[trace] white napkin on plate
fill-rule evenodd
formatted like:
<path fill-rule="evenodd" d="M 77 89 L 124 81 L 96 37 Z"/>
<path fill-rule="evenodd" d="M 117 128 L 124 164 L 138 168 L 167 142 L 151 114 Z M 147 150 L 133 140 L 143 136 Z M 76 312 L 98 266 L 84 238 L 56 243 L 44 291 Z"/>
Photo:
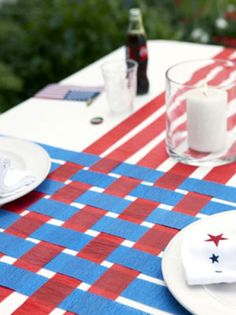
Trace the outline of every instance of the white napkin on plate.
<path fill-rule="evenodd" d="M 229 283 L 236 282 L 236 240 L 235 235 L 227 235 L 222 226 L 222 231 L 217 230 L 215 233 L 211 231 L 210 233 L 200 230 L 199 233 L 196 229 L 192 236 L 184 237 L 181 250 L 182 261 L 184 268 L 186 282 L 190 285 L 201 285 L 221 283 Z"/>
<path fill-rule="evenodd" d="M 11 168 L 11 162 L 10 158 L 0 157 L 0 197 L 2 198 L 7 197 L 19 192 L 27 186 L 31 184 L 35 181 L 35 177 L 31 175 L 26 173 L 25 171 L 14 169 Z"/>

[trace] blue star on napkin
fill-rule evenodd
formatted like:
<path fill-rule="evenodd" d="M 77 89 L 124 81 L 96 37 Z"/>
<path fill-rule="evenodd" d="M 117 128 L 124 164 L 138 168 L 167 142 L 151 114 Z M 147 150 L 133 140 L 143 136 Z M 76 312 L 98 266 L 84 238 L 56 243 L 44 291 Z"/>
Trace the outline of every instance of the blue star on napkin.
<path fill-rule="evenodd" d="M 219 256 L 217 256 L 214 254 L 213 253 L 211 257 L 208 258 L 212 260 L 212 263 L 216 263 L 215 262 L 219 263 L 218 258 L 219 260 Z"/>

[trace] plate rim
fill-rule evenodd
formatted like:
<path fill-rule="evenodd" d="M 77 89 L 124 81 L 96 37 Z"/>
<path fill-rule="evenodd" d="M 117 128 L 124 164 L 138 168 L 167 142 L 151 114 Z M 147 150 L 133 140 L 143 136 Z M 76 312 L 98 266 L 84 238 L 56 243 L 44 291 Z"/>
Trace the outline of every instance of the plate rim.
<path fill-rule="evenodd" d="M 6 197 L 0 198 L 0 207 L 7 203 L 11 202 L 24 196 L 33 190 L 41 184 L 45 179 L 49 173 L 50 172 L 51 164 L 51 159 L 48 153 L 41 145 L 36 142 L 30 140 L 9 136 L 1 135 L 0 138 L 0 146 L 1 146 L 1 141 L 8 142 L 12 145 L 17 142 L 18 144 L 22 143 L 30 148 L 31 146 L 35 148 L 37 151 L 41 153 L 44 159 L 44 163 L 45 163 L 43 171 L 37 179 L 30 185 L 25 188 L 27 189 L 23 189 L 17 193 Z M 0 151 L 1 151 L 1 147 L 0 147 Z M 14 150 L 11 151 L 14 152 Z"/>
<path fill-rule="evenodd" d="M 168 289 L 170 292 L 174 297 L 185 309 L 193 314 L 199 314 L 201 313 L 196 313 L 196 310 L 192 308 L 189 304 L 185 302 L 178 293 L 178 285 L 176 285 L 176 289 L 175 289 L 171 286 L 169 286 L 169 278 L 168 273 L 166 268 L 167 264 L 166 262 L 168 259 L 169 252 L 170 252 L 172 247 L 178 245 L 176 246 L 181 245 L 182 242 L 181 237 L 190 230 L 193 226 L 194 225 L 198 225 L 202 223 L 202 221 L 210 220 L 213 217 L 236 214 L 236 209 L 232 210 L 228 210 L 211 215 L 208 216 L 204 218 L 202 218 L 190 224 L 181 230 L 173 237 L 164 250 L 162 259 L 161 268 L 164 280 Z M 232 309 L 230 310 L 228 305 L 220 303 L 219 301 L 215 300 L 214 301 L 219 304 L 211 311 L 214 311 L 210 313 L 208 308 L 208 315 L 213 314 L 216 310 L 219 311 L 220 306 L 228 309 L 227 313 L 224 313 L 226 315 L 235 315 L 235 309 L 233 313 L 232 314 Z M 201 293 L 206 292 L 203 285 L 199 285 L 197 286 L 193 286 L 189 287 L 189 292 L 194 291 L 196 295 L 198 290 Z M 223 314 L 221 313 L 214 313 L 215 314 Z M 206 314 L 204 309 L 204 311 L 205 312 L 201 314 Z M 185 280 L 183 280 L 184 282 L 185 284 Z M 203 302 L 205 301 L 200 301 Z"/>

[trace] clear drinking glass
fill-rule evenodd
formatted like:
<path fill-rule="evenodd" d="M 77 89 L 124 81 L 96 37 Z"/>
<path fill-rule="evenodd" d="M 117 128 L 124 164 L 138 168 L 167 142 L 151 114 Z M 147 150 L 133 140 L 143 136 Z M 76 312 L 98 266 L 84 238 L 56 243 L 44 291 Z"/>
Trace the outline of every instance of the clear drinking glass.
<path fill-rule="evenodd" d="M 209 165 L 213 166 L 228 163 L 236 160 L 236 64 L 228 60 L 211 60 L 200 60 L 188 61 L 177 64 L 169 68 L 166 73 L 166 148 L 169 155 L 175 159 L 181 162 L 194 165 Z"/>
<path fill-rule="evenodd" d="M 136 94 L 137 86 L 137 62 L 133 60 L 127 60 L 116 60 L 105 62 L 101 67 L 105 85 L 105 90 L 110 110 L 116 113 L 128 111 L 131 111 L 133 107 L 133 102 Z"/>

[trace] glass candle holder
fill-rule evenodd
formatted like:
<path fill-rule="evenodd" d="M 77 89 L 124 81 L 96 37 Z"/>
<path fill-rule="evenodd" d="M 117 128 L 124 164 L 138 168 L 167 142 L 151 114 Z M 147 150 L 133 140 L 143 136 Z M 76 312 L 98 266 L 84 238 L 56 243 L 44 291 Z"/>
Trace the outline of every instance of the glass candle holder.
<path fill-rule="evenodd" d="M 207 165 L 212 166 L 225 164 L 236 160 L 236 64 L 228 60 L 215 60 L 196 60 L 183 62 L 175 65 L 169 68 L 166 73 L 166 148 L 169 155 L 175 159 L 186 164 L 198 165 Z"/>

